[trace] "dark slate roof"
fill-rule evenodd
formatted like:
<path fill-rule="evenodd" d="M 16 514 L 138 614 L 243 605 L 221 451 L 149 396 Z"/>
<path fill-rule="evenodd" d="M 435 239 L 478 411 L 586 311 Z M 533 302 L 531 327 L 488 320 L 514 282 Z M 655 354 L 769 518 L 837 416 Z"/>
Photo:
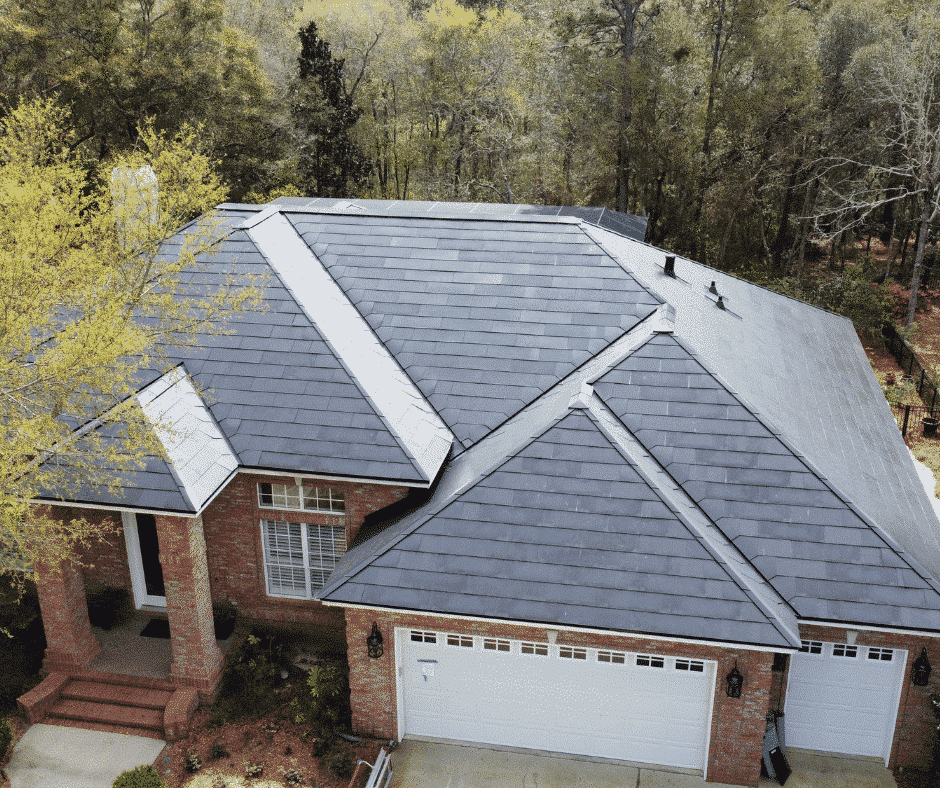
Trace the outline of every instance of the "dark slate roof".
<path fill-rule="evenodd" d="M 473 443 L 653 311 L 660 302 L 603 252 L 573 220 L 501 221 L 290 212 L 288 217 L 464 447 Z"/>
<path fill-rule="evenodd" d="M 54 489 L 44 489 L 37 498 L 44 501 L 52 501 L 64 498 L 71 502 L 92 505 L 119 506 L 136 509 L 157 510 L 183 514 L 193 514 L 195 509 L 165 458 L 150 455 L 142 458 L 143 466 L 120 470 L 97 463 L 105 478 L 113 478 L 117 483 L 113 490 L 103 486 L 93 486 L 88 483 L 87 475 L 82 469 L 69 464 L 67 454 L 53 460 L 62 485 Z M 104 436 L 106 442 L 114 444 L 116 451 L 121 452 L 123 442 L 120 425 L 110 425 L 97 433 Z"/>
<path fill-rule="evenodd" d="M 895 547 L 866 522 L 685 348 L 682 342 L 668 334 L 658 334 L 595 383 L 595 392 L 707 515 L 774 586 L 802 618 L 851 621 L 940 630 L 940 595 L 925 578 L 906 563 Z"/>
<path fill-rule="evenodd" d="M 334 601 L 628 631 L 640 633 L 763 644 L 787 648 L 793 645 L 723 566 L 611 442 L 587 412 L 574 410 L 436 513 L 421 522 L 324 598 Z"/>
<path fill-rule="evenodd" d="M 647 218 L 611 210 L 606 208 L 489 203 L 450 203 L 446 202 L 328 198 L 282 197 L 271 202 L 287 209 L 357 213 L 382 214 L 398 216 L 429 216 L 461 219 L 474 218 L 552 217 L 557 216 L 574 217 L 585 222 L 638 241 L 644 241 L 648 221 Z"/>
<path fill-rule="evenodd" d="M 850 321 L 682 258 L 676 260 L 676 280 L 662 274 L 665 252 L 589 227 L 590 234 L 612 253 L 631 274 L 676 308 L 675 333 L 721 381 L 794 450 L 823 481 L 892 541 L 910 564 L 921 566 L 934 583 L 940 576 L 940 524 L 914 468 L 913 462 Z M 731 311 L 719 311 L 708 289 L 713 280 Z"/>
<path fill-rule="evenodd" d="M 270 271 L 265 260 L 243 230 L 234 230 L 218 244 L 205 270 L 193 276 L 193 285 L 219 287 L 229 267 L 264 278 L 263 309 L 245 312 L 231 322 L 232 333 L 214 337 L 201 337 L 193 349 L 178 352 L 198 386 L 207 393 L 208 406 L 243 466 L 421 483 L 425 480 L 291 294 Z"/>

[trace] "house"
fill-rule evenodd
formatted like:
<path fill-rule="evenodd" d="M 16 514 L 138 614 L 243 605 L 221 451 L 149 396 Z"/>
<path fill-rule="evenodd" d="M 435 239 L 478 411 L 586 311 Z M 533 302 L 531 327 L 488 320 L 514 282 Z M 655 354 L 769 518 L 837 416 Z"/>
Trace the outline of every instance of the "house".
<path fill-rule="evenodd" d="M 266 274 L 266 311 L 243 314 L 233 333 L 202 342 L 169 371 L 143 379 L 138 402 L 153 418 L 169 459 L 152 458 L 119 494 L 86 489 L 69 501 L 44 500 L 62 518 L 79 512 L 118 523 L 125 538 L 95 547 L 84 570 L 68 565 L 39 575 L 39 592 L 49 645 L 46 666 L 57 678 L 38 694 L 48 701 L 67 679 L 94 668 L 100 646 L 88 622 L 84 590 L 101 584 L 131 588 L 137 608 L 167 611 L 173 653 L 167 684 L 185 693 L 173 718 L 182 727 L 196 693 L 212 693 L 224 662 L 212 629 L 211 603 L 229 600 L 248 618 L 346 633 L 355 729 L 385 737 L 426 736 L 698 769 L 711 781 L 756 786 L 768 712 L 783 712 L 788 746 L 881 758 L 892 770 L 929 764 L 933 731 L 930 665 L 940 663 L 940 527 L 851 324 L 845 319 L 643 244 L 642 223 L 612 212 L 289 198 L 264 206 L 222 205 L 227 230 L 209 264 Z"/>

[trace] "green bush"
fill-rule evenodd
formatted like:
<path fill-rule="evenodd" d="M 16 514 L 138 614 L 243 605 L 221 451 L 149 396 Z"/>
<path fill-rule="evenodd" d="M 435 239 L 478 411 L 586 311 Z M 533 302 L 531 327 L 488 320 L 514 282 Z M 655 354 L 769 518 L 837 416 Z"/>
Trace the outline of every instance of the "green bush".
<path fill-rule="evenodd" d="M 346 781 L 351 778 L 355 767 L 354 759 L 348 749 L 341 749 L 334 754 L 329 760 L 328 765 L 328 769 L 333 776 L 342 781 Z"/>
<path fill-rule="evenodd" d="M 148 765 L 144 766 L 140 766 L 122 773 L 112 782 L 112 788 L 166 788 L 166 784 L 161 778 L 156 770 L 153 766 Z"/>
<path fill-rule="evenodd" d="M 13 734 L 12 726 L 8 720 L 0 721 L 0 762 L 2 762 L 6 757 L 12 744 Z"/>
<path fill-rule="evenodd" d="M 273 710 L 278 701 L 278 695 L 275 691 L 281 684 L 281 671 L 287 666 L 286 647 L 276 634 L 261 631 L 257 634 L 252 633 L 242 645 L 229 654 L 221 683 L 217 706 L 212 715 L 217 722 L 251 716 L 263 716 Z"/>
<path fill-rule="evenodd" d="M 309 706 L 304 711 L 307 718 L 314 727 L 320 729 L 348 729 L 351 723 L 351 713 L 348 663 L 344 658 L 321 663 L 310 670 L 307 681 Z"/>

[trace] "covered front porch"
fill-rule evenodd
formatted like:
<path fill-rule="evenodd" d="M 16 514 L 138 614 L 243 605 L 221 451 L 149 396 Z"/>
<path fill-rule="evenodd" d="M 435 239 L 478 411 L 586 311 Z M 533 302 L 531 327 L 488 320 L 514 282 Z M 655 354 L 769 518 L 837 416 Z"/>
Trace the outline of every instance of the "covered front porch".
<path fill-rule="evenodd" d="M 214 694 L 221 678 L 225 654 L 237 637 L 230 632 L 222 641 L 216 638 L 202 518 L 125 512 L 99 515 L 120 527 L 113 530 L 115 544 L 125 540 L 123 575 L 130 578 L 132 603 L 112 624 L 94 625 L 89 614 L 85 570 L 78 560 L 37 565 L 35 575 L 47 646 L 43 666 L 48 678 L 19 701 L 31 722 L 44 721 L 172 739 L 183 733 L 199 701 Z"/>

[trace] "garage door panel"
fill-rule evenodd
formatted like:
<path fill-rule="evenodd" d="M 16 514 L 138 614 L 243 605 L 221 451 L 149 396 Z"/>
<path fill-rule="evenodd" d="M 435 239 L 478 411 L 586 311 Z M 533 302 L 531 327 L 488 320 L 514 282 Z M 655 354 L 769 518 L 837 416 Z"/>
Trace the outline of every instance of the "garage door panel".
<path fill-rule="evenodd" d="M 816 643 L 820 654 L 800 653 L 793 655 L 790 667 L 784 720 L 787 744 L 795 747 L 854 755 L 865 755 L 886 758 L 891 741 L 907 651 L 896 650 L 891 661 L 868 659 L 868 647 L 858 646 L 854 658 L 834 656 L 834 649 L 845 649 L 844 644 Z"/>
<path fill-rule="evenodd" d="M 411 643 L 406 635 L 400 638 L 404 734 L 454 739 L 695 768 L 703 768 L 714 671 L 710 663 L 699 673 L 675 670 L 672 659 L 660 669 L 597 661 L 597 651 L 577 649 L 583 659 L 561 658 L 557 646 L 546 656 L 521 653 L 520 641 L 513 641 L 511 652 L 474 648 L 448 647 L 446 635 L 441 634 L 439 644 Z"/>

